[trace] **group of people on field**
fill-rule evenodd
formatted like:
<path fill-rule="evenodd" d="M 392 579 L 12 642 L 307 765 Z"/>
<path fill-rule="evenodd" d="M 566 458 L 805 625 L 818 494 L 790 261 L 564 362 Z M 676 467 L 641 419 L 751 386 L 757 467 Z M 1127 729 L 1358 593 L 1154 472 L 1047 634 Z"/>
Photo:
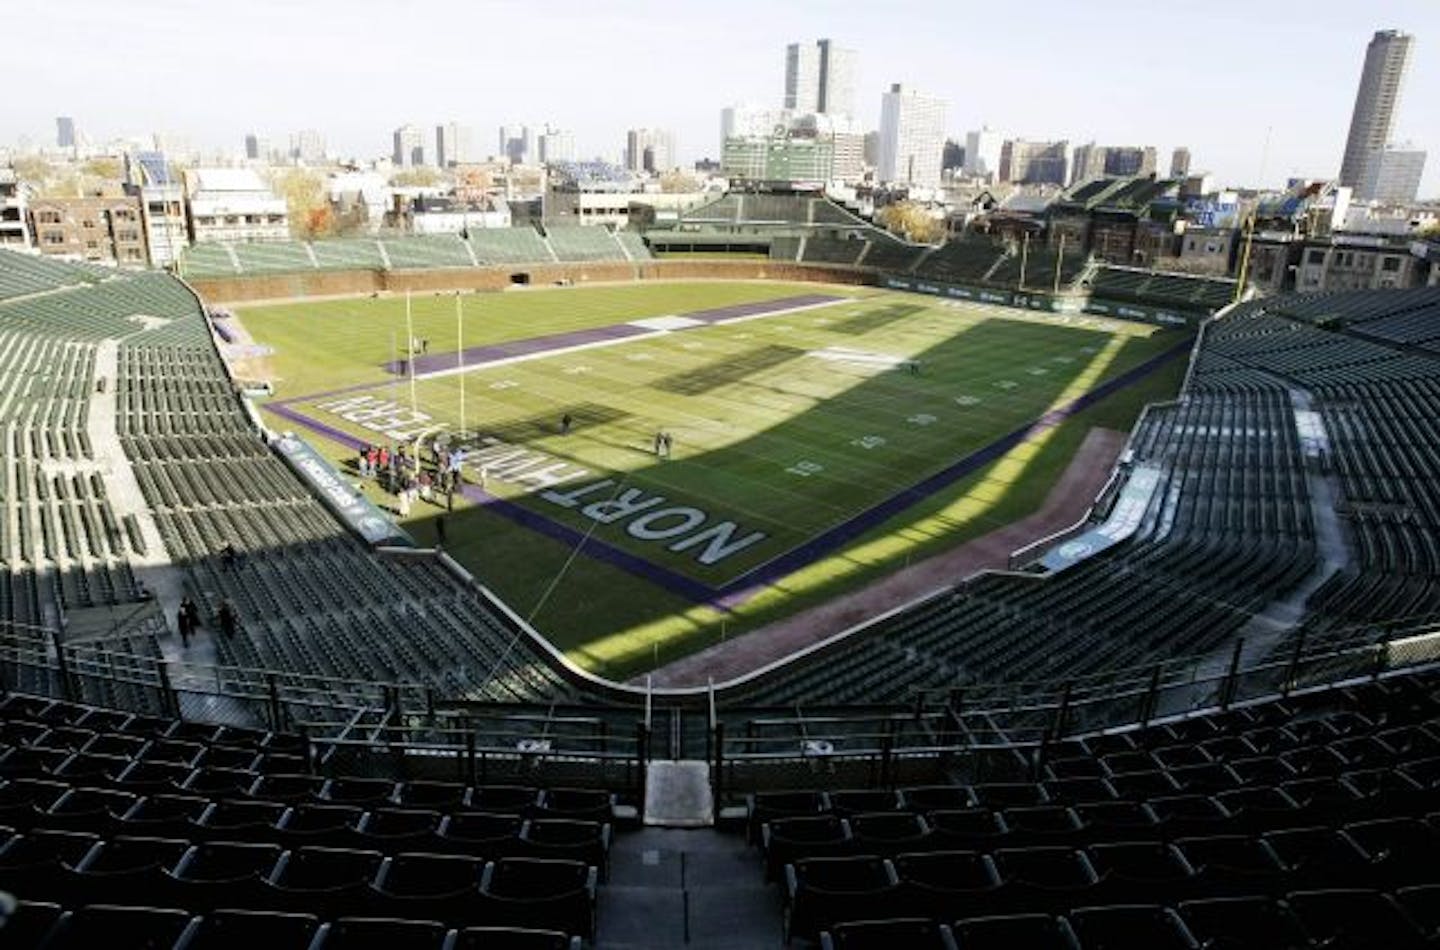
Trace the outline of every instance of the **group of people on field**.
<path fill-rule="evenodd" d="M 458 448 L 448 449 L 438 440 L 431 443 L 431 458 L 427 464 L 418 448 L 412 453 L 402 444 L 392 451 L 388 446 L 369 444 L 362 446 L 357 459 L 357 468 L 362 477 L 375 478 L 383 490 L 396 496 L 398 514 L 408 517 L 411 507 L 419 500 L 453 509 L 453 496 L 463 483 L 464 451 Z"/>

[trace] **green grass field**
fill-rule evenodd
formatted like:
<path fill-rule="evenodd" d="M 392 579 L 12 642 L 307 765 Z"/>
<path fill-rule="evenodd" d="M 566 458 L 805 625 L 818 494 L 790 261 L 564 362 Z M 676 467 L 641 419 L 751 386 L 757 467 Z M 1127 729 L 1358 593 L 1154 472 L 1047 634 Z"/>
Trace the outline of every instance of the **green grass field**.
<path fill-rule="evenodd" d="M 408 339 L 403 298 L 360 299 L 240 308 L 239 316 L 256 341 L 275 348 L 269 371 L 289 409 L 362 439 L 460 427 L 462 386 L 466 427 L 478 435 L 471 467 L 486 464 L 486 492 L 569 532 L 550 537 L 488 505 L 465 505 L 448 519 L 448 549 L 580 664 L 611 677 L 625 677 L 873 580 L 886 572 L 1024 516 L 1038 506 L 1092 424 L 1127 429 L 1144 401 L 1173 396 L 1183 359 L 1008 451 L 1004 456 L 766 584 L 728 612 L 697 602 L 697 591 L 738 590 L 766 566 L 1019 427 L 1180 342 L 1183 337 L 1147 326 L 1092 318 L 1056 318 L 897 293 L 831 288 L 844 301 L 812 309 L 672 332 L 431 378 L 411 384 L 380 368 Z M 708 282 L 536 290 L 465 297 L 463 343 L 475 347 L 818 291 L 814 285 Z M 413 299 L 413 335 L 429 339 L 430 354 L 455 352 L 457 300 L 451 295 Z M 439 508 L 421 504 L 406 526 L 428 543 Z M 675 440 L 672 459 L 656 458 L 653 436 L 663 428 Z M 302 433 L 340 461 L 353 453 L 310 432 Z"/>

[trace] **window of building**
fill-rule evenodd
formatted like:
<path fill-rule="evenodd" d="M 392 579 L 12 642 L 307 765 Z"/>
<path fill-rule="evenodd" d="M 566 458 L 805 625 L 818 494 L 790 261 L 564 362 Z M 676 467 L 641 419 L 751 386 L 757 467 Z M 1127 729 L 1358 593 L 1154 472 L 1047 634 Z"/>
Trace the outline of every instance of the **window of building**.
<path fill-rule="evenodd" d="M 1307 257 L 1307 263 L 1315 265 L 1323 264 L 1325 255 L 1324 250 L 1309 250 Z"/>
<path fill-rule="evenodd" d="M 54 231 L 48 231 L 43 234 L 43 239 L 46 244 L 53 245 L 61 245 L 66 243 L 64 232 Z"/>
<path fill-rule="evenodd" d="M 61 224 L 61 216 L 59 212 L 47 210 L 48 211 L 41 211 L 36 213 L 37 221 L 41 224 Z"/>
<path fill-rule="evenodd" d="M 1385 257 L 1382 261 L 1382 270 L 1388 272 L 1395 272 L 1399 271 L 1401 262 L 1400 258 L 1396 257 Z"/>

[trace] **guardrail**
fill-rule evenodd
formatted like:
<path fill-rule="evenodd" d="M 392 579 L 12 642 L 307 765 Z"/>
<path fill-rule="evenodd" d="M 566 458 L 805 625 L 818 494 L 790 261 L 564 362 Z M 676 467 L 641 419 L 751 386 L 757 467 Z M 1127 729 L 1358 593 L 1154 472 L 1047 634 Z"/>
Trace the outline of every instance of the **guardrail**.
<path fill-rule="evenodd" d="M 978 774 L 996 760 L 1010 769 L 1036 769 L 1057 740 L 1204 715 L 1243 705 L 1440 664 L 1440 617 L 1384 630 L 1369 627 L 1323 643 L 1297 637 L 1247 664 L 1241 640 L 1225 655 L 1181 659 L 1062 681 L 968 684 L 916 693 L 910 706 L 725 708 L 715 688 L 704 689 L 704 748 L 719 801 L 729 789 L 823 785 L 888 785 L 930 781 L 958 770 Z M 88 643 L 62 644 L 51 630 L 11 626 L 0 629 L 0 688 L 172 718 L 214 721 L 302 733 L 311 739 L 315 767 L 329 772 L 458 778 L 466 781 L 596 785 L 633 788 L 642 802 L 645 773 L 661 721 L 671 724 L 670 755 L 683 747 L 678 732 L 683 709 L 649 688 L 634 705 L 597 706 L 476 702 L 446 697 L 417 684 L 367 682 L 273 671 L 194 664 L 116 651 Z"/>

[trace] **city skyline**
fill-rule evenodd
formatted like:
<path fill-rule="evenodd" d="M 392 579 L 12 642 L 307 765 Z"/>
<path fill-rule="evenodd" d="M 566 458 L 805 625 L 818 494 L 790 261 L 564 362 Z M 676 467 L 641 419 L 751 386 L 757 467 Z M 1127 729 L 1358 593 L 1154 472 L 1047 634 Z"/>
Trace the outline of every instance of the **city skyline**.
<path fill-rule="evenodd" d="M 138 0 L 122 9 L 82 0 L 58 9 L 37 0 L 16 0 L 8 16 L 16 74 L 33 77 L 28 95 L 10 98 L 0 121 L 0 144 L 52 144 L 57 116 L 70 116 L 92 141 L 153 132 L 178 135 L 209 151 L 241 152 L 248 131 L 279 142 L 296 129 L 318 129 L 335 154 L 364 160 L 388 154 L 392 130 L 412 120 L 424 128 L 451 120 L 483 132 L 519 115 L 574 131 L 578 155 L 619 157 L 630 127 L 674 129 L 681 163 L 717 156 L 713 128 L 722 107 L 737 102 L 782 105 L 786 46 L 828 38 L 857 53 L 856 112 L 864 129 L 879 129 L 881 93 L 895 82 L 919 88 L 950 102 L 946 132 L 957 141 L 984 124 L 1012 138 L 1136 143 L 1155 146 L 1163 156 L 1182 143 L 1194 154 L 1194 168 L 1236 185 L 1280 186 L 1287 177 L 1336 178 L 1366 43 L 1375 30 L 1398 28 L 1417 40 L 1393 138 L 1432 151 L 1440 147 L 1440 111 L 1425 109 L 1426 90 L 1440 88 L 1440 6 L 1419 0 L 1380 0 L 1362 9 L 1330 1 L 1311 5 L 1299 27 L 1292 16 L 1231 0 L 1215 0 L 1202 15 L 1124 0 L 1097 11 L 1038 0 L 1022 31 L 946 30 L 976 20 L 967 9 L 919 1 L 840 11 L 812 0 L 718 18 L 697 4 L 680 4 L 673 17 L 648 18 L 639 4 L 620 2 L 597 10 L 568 0 L 547 7 L 547 20 L 564 21 L 566 30 L 549 30 L 519 3 L 435 3 L 432 15 L 458 28 L 509 16 L 547 32 L 545 57 L 492 49 L 482 58 L 438 53 L 413 63 L 374 26 L 387 7 L 365 0 L 313 2 L 301 12 L 277 0 L 255 0 L 220 26 L 184 0 Z M 65 36 L 71 56 L 113 55 L 115 31 L 127 31 L 127 82 L 100 86 L 46 51 L 57 35 Z M 1116 71 L 1084 56 L 1111 28 L 1150 23 L 1154 39 Z M 1426 169 L 1420 196 L 1440 196 L 1440 162 Z M 608 56 L 604 36 L 636 37 L 625 57 Z M 421 85 L 402 80 L 422 64 L 428 80 Z M 1224 68 L 1206 68 L 1206 54 Z"/>

